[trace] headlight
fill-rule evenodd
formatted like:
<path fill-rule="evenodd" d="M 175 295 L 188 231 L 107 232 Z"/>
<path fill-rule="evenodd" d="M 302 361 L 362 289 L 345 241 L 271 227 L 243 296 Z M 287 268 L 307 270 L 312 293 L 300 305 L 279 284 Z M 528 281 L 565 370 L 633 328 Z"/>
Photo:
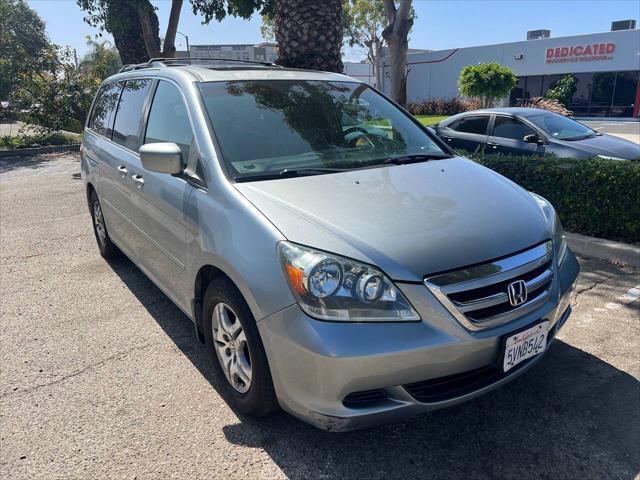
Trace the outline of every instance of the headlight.
<path fill-rule="evenodd" d="M 368 322 L 391 321 L 419 321 L 420 317 L 396 286 L 379 269 L 345 258 L 283 241 L 278 244 L 278 254 L 287 281 L 300 307 L 309 315 L 322 320 Z"/>
<path fill-rule="evenodd" d="M 611 156 L 600 155 L 596 155 L 597 158 L 603 159 L 620 161 L 624 161 L 625 159 L 617 157 Z"/>
<path fill-rule="evenodd" d="M 555 210 L 548 200 L 541 196 L 532 192 L 530 192 L 542 210 L 548 222 L 553 228 L 553 242 L 558 265 L 562 263 L 565 258 L 567 251 L 567 246 L 566 237 L 560 220 Z"/>

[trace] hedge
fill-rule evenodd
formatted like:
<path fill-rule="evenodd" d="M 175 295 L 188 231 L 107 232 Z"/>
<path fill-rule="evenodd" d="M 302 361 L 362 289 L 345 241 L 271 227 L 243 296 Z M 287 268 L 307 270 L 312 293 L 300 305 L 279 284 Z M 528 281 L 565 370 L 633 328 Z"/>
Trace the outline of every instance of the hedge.
<path fill-rule="evenodd" d="M 554 206 L 559 215 L 565 229 L 571 232 L 625 242 L 640 243 L 640 161 L 619 161 L 593 158 L 588 160 L 561 159 L 551 156 L 539 157 L 466 154 L 466 156 L 487 167 L 496 171 L 530 191 L 537 193 L 548 199 Z"/>

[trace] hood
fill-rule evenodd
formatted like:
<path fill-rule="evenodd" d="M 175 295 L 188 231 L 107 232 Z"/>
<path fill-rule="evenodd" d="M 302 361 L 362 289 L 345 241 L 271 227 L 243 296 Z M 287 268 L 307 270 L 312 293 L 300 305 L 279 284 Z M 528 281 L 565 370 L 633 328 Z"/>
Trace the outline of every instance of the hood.
<path fill-rule="evenodd" d="M 470 265 L 504 256 L 529 247 L 551 237 L 551 231 L 538 204 L 528 192 L 502 176 L 467 159 L 458 157 L 422 163 L 366 169 L 341 173 L 234 184 L 236 188 L 279 229 L 288 240 L 376 265 L 394 280 L 420 282 L 425 275 Z"/>
<path fill-rule="evenodd" d="M 596 136 L 580 140 L 565 142 L 568 146 L 575 147 L 594 155 L 600 155 L 614 157 L 629 160 L 640 158 L 640 145 L 618 137 L 606 134 Z"/>

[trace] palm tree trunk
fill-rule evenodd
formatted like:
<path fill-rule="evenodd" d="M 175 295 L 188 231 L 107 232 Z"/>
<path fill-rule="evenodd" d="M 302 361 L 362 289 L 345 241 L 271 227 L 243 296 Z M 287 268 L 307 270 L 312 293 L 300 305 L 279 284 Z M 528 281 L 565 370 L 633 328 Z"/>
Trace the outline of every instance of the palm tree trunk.
<path fill-rule="evenodd" d="M 343 35 L 341 19 L 342 13 L 342 0 L 277 0 L 275 14 L 275 34 L 279 50 L 278 64 L 287 67 L 342 72 L 343 68 L 341 57 L 341 51 Z"/>

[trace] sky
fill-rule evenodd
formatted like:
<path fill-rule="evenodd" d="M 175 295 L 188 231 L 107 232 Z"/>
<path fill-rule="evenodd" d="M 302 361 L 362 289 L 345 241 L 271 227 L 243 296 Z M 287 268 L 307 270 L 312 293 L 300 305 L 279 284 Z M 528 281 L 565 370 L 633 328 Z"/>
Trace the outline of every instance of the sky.
<path fill-rule="evenodd" d="M 414 0 L 417 18 L 410 36 L 410 47 L 434 50 L 526 40 L 526 31 L 536 29 L 549 29 L 554 37 L 609 31 L 612 20 L 635 19 L 640 25 L 640 0 Z M 87 52 L 86 35 L 94 36 L 100 31 L 83 23 L 83 13 L 74 0 L 28 0 L 28 4 L 35 9 L 46 23 L 49 36 L 54 43 L 75 48 L 80 56 Z M 178 31 L 188 35 L 190 44 L 243 43 L 257 43 L 263 41 L 260 32 L 260 17 L 256 15 L 249 21 L 230 17 L 220 22 L 213 20 L 208 26 L 202 25 L 200 17 L 192 13 L 189 0 L 184 0 Z M 167 0 L 152 0 L 152 4 L 158 8 L 161 37 L 166 28 L 171 2 Z M 356 61 L 364 57 L 364 51 L 357 49 L 345 49 L 345 60 Z M 176 45 L 179 50 L 186 50 L 184 37 L 177 34 Z M 105 39 L 111 38 L 107 33 Z"/>

